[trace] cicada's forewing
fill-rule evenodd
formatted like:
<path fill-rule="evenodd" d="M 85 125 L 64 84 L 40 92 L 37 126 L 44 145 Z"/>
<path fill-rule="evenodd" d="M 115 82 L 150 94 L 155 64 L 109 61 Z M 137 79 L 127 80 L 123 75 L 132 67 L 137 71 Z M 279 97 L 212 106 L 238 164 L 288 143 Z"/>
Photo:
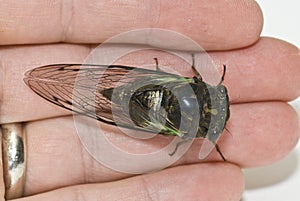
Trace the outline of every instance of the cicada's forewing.
<path fill-rule="evenodd" d="M 36 93 L 47 100 L 59 106 L 90 117 L 97 119 L 106 123 L 114 124 L 111 108 L 111 101 L 102 95 L 101 91 L 112 87 L 126 74 L 134 68 L 119 66 L 107 66 L 97 65 L 75 64 L 59 64 L 55 65 L 51 65 L 39 67 L 27 72 L 24 79 L 25 83 Z"/>
<path fill-rule="evenodd" d="M 70 109 L 72 104 L 72 93 L 74 85 L 80 66 L 74 65 L 62 64 L 57 65 L 52 65 L 39 67 L 32 70 L 26 72 L 24 80 L 27 85 L 36 93 L 40 96 L 53 103 L 57 105 L 65 108 Z"/>
<path fill-rule="evenodd" d="M 172 82 L 175 84 L 182 81 L 179 76 L 163 72 L 116 65 L 107 66 L 101 65 L 73 64 L 58 64 L 39 67 L 27 72 L 24 81 L 35 93 L 47 100 L 59 106 L 75 112 L 81 114 L 85 115 L 103 122 L 115 125 L 151 132 L 157 132 L 157 130 L 149 130 L 137 126 L 133 123 L 128 114 L 123 110 L 129 105 L 120 105 L 123 101 L 122 97 L 117 101 L 113 101 L 108 97 L 103 95 L 103 91 L 111 89 L 122 89 L 124 94 L 124 89 L 128 89 L 131 90 L 134 85 L 143 85 L 147 84 L 147 80 L 150 83 L 162 84 L 166 82 Z M 113 107 L 115 111 L 111 111 Z"/>

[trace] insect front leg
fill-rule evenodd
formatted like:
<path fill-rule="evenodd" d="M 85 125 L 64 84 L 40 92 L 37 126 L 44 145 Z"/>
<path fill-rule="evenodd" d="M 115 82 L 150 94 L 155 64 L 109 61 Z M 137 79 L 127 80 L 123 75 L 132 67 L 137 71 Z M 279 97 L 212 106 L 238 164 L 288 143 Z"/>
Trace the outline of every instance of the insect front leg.
<path fill-rule="evenodd" d="M 218 85 L 221 85 L 223 82 L 225 78 L 226 69 L 226 65 L 224 63 L 223 65 L 223 73 L 220 81 Z"/>
<path fill-rule="evenodd" d="M 168 154 L 171 156 L 173 156 L 177 151 L 179 147 L 180 146 L 190 141 L 192 139 L 188 138 L 186 139 L 185 139 L 177 143 L 175 149 L 170 153 Z M 225 162 L 227 161 L 225 157 L 221 151 L 219 145 L 217 144 L 215 144 L 216 151 L 217 151 L 224 162 Z"/>
<path fill-rule="evenodd" d="M 215 147 L 217 151 L 225 163 L 227 161 L 223 154 L 222 153 L 218 145 L 219 144 L 215 144 Z"/>
<path fill-rule="evenodd" d="M 177 151 L 180 145 L 181 146 L 183 144 L 184 144 L 190 141 L 192 139 L 185 139 L 177 143 L 175 149 L 174 148 L 173 152 L 169 153 L 170 156 L 173 156 Z"/>
<path fill-rule="evenodd" d="M 158 64 L 158 60 L 155 56 L 155 58 L 152 58 L 155 60 L 156 68 L 157 71 L 163 71 L 159 68 Z"/>

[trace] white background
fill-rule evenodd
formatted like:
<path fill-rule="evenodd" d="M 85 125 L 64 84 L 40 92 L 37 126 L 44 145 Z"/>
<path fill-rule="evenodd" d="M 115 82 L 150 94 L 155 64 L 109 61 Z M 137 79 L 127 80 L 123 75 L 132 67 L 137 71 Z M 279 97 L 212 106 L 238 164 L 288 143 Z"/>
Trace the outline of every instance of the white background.
<path fill-rule="evenodd" d="M 297 147 L 284 159 L 270 166 L 261 168 L 249 169 L 245 170 L 246 188 L 242 201 L 300 201 L 300 143 L 298 143 Z M 300 48 L 300 0 L 257 0 L 263 11 L 265 24 L 262 35 L 265 36 L 271 36 L 285 40 L 295 45 Z M 300 115 L 300 99 L 296 100 L 292 104 Z M 298 85 L 300 83 L 294 83 Z"/>

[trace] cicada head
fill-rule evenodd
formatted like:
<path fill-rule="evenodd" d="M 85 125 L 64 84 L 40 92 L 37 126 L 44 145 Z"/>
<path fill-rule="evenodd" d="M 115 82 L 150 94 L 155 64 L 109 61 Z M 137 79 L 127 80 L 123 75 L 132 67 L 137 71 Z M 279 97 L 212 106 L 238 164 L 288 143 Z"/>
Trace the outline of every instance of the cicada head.
<path fill-rule="evenodd" d="M 229 105 L 229 99 L 226 87 L 223 85 L 218 85 L 216 86 L 212 86 L 208 87 L 208 92 L 204 97 L 201 106 L 201 112 L 202 110 L 201 116 L 202 118 L 200 119 L 198 132 L 197 137 L 207 137 L 211 141 L 215 143 L 218 139 L 223 131 L 225 127 L 230 115 Z"/>

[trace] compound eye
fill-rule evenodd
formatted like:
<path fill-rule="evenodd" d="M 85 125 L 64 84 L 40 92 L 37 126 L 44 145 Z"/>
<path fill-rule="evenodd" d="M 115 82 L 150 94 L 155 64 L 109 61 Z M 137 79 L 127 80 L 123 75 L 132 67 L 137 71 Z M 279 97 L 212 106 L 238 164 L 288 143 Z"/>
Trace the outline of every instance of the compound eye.
<path fill-rule="evenodd" d="M 219 86 L 218 89 L 219 92 L 223 94 L 227 93 L 226 92 L 226 90 L 224 86 Z"/>
<path fill-rule="evenodd" d="M 221 99 L 225 99 L 227 95 L 227 91 L 225 87 L 223 86 L 219 86 L 217 89 L 217 93 L 219 98 Z"/>

